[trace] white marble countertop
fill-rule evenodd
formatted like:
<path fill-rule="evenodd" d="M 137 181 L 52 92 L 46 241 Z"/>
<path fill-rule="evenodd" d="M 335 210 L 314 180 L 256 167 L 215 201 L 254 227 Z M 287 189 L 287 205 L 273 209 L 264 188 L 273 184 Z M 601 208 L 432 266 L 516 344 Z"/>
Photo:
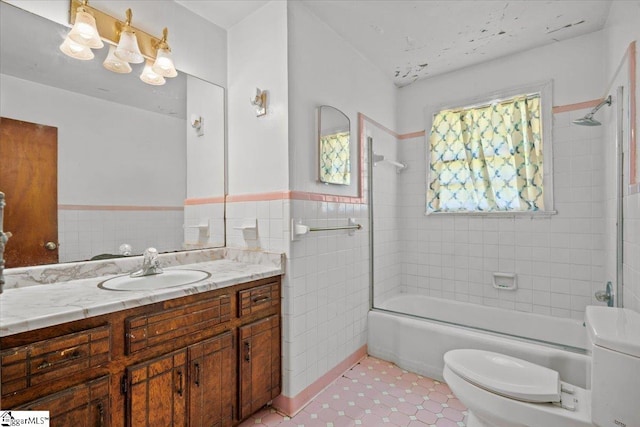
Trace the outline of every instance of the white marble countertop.
<path fill-rule="evenodd" d="M 117 291 L 98 288 L 98 283 L 121 274 L 113 274 L 64 282 L 6 289 L 0 296 L 0 336 L 5 336 L 127 309 L 162 301 L 222 288 L 251 281 L 283 274 L 282 266 L 266 263 L 261 264 L 228 259 L 220 259 L 211 261 L 169 267 L 166 269 L 191 269 L 207 271 L 211 276 L 197 283 L 155 290 L 135 291 Z"/>

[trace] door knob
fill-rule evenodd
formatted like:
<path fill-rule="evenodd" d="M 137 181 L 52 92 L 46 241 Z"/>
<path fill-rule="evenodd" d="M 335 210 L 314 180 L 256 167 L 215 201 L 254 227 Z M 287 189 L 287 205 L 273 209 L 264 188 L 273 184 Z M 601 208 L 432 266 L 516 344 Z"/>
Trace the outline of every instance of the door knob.
<path fill-rule="evenodd" d="M 47 242 L 44 246 L 46 250 L 52 251 L 56 249 L 57 249 L 57 245 L 53 242 Z"/>

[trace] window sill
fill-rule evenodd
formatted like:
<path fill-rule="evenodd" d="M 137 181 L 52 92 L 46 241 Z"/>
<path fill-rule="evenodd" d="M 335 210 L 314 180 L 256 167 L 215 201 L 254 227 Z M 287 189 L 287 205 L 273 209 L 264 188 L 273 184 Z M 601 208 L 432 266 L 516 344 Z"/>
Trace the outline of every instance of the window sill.
<path fill-rule="evenodd" d="M 425 213 L 426 217 L 435 216 L 459 216 L 482 217 L 511 218 L 547 218 L 557 214 L 557 211 L 553 210 L 549 211 L 521 212 L 439 212 Z"/>

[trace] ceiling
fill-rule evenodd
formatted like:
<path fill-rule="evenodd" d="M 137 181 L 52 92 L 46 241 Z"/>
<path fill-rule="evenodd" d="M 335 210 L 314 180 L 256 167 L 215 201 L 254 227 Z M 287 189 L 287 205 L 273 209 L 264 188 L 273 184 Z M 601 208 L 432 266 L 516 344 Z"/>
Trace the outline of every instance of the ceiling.
<path fill-rule="evenodd" d="M 442 1 L 420 0 L 289 0 L 302 2 L 384 73 L 400 88 L 417 80 L 430 77 L 521 51 L 567 39 L 602 29 L 608 16 L 611 0 L 576 1 L 572 0 L 541 0 L 511 1 L 489 0 L 454 0 Z M 263 0 L 208 1 L 204 0 L 174 0 L 178 3 L 218 25 L 228 29 L 269 1 Z"/>

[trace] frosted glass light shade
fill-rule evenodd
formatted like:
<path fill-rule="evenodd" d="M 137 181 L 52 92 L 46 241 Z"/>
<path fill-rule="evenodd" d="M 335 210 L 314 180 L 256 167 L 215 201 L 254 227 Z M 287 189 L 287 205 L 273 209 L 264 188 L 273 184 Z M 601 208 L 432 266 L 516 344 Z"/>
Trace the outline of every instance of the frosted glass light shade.
<path fill-rule="evenodd" d="M 126 29 L 122 31 L 118 45 L 114 53 L 117 58 L 130 63 L 140 63 L 144 62 L 144 58 L 140 51 L 135 33 L 133 31 Z"/>
<path fill-rule="evenodd" d="M 157 54 L 155 62 L 152 68 L 155 73 L 161 76 L 165 77 L 172 78 L 177 76 L 177 72 L 174 65 L 173 61 L 171 57 L 171 53 L 168 49 L 162 48 L 158 48 Z"/>
<path fill-rule="evenodd" d="M 152 85 L 165 85 L 166 81 L 163 76 L 158 74 L 153 71 L 152 62 L 147 60 L 143 71 L 140 77 L 141 80 L 146 83 Z"/>
<path fill-rule="evenodd" d="M 78 44 L 94 49 L 102 48 L 104 45 L 97 30 L 95 18 L 89 13 L 79 9 L 77 12 L 74 25 L 68 35 L 69 38 Z"/>
<path fill-rule="evenodd" d="M 109 52 L 107 58 L 104 60 L 103 65 L 105 68 L 113 72 L 122 74 L 129 73 L 133 70 L 129 64 L 129 63 L 116 57 L 115 54 L 116 46 L 111 45 L 109 48 Z"/>
<path fill-rule="evenodd" d="M 75 59 L 84 60 L 90 60 L 94 58 L 94 54 L 89 47 L 81 45 L 75 42 L 68 37 L 64 41 L 59 47 L 62 52 L 71 57 Z"/>

